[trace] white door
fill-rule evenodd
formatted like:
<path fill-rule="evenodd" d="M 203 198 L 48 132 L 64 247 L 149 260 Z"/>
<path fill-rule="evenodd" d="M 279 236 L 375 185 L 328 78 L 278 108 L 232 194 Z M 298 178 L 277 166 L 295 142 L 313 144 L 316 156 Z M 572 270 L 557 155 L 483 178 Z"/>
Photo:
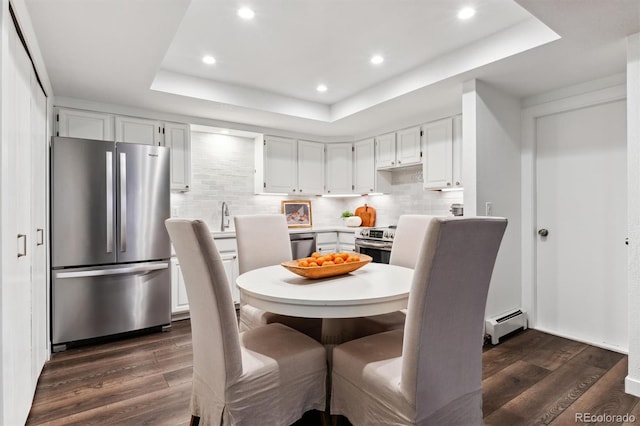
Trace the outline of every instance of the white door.
<path fill-rule="evenodd" d="M 31 272 L 32 314 L 31 322 L 32 334 L 32 385 L 34 389 L 40 373 L 48 356 L 48 331 L 47 278 L 48 274 L 47 259 L 47 231 L 48 217 L 46 203 L 48 164 L 47 154 L 48 150 L 47 136 L 46 109 L 47 100 L 37 81 L 35 73 L 31 70 L 31 128 L 32 158 L 31 229 L 30 234 L 33 236 L 29 242 L 32 268 Z"/>
<path fill-rule="evenodd" d="M 627 327 L 627 255 L 625 242 L 626 234 L 626 123 L 625 101 L 618 101 L 555 114 L 539 118 L 536 124 L 537 162 L 537 289 L 537 313 L 536 328 L 556 334 L 602 346 L 623 349 L 628 348 Z"/>

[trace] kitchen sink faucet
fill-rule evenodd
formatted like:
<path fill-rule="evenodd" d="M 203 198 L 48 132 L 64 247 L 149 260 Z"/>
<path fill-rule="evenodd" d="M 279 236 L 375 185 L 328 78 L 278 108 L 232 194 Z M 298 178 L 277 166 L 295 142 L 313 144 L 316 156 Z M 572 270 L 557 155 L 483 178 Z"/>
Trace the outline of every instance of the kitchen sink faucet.
<path fill-rule="evenodd" d="M 221 229 L 220 227 L 221 232 L 225 232 L 225 228 L 229 228 L 229 210 L 226 201 L 222 201 L 221 218 Z"/>

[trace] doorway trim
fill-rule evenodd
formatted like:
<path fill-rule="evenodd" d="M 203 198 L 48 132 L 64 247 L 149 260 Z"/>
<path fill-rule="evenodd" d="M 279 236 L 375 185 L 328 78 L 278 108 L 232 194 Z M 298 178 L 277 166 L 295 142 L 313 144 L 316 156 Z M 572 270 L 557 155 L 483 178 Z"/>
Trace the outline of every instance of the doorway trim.
<path fill-rule="evenodd" d="M 550 115 L 584 108 L 615 101 L 626 99 L 626 84 L 621 84 L 603 88 L 597 87 L 600 82 L 596 81 L 590 91 L 586 90 L 579 94 L 524 108 L 522 114 L 521 197 L 522 226 L 521 230 L 522 238 L 522 274 L 521 278 L 522 286 L 522 305 L 528 316 L 529 326 L 535 329 L 537 320 L 537 279 L 536 272 L 537 268 L 536 243 L 537 228 L 536 169 L 536 122 L 538 118 Z"/>

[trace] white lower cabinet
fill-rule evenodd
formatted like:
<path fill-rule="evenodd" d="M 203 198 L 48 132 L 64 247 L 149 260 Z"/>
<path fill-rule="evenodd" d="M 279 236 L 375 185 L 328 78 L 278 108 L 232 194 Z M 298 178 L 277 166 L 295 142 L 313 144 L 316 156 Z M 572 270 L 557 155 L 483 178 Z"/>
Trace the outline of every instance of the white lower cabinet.
<path fill-rule="evenodd" d="M 341 252 L 347 251 L 351 252 L 355 251 L 355 232 L 338 232 L 338 246 L 337 250 Z"/>
<path fill-rule="evenodd" d="M 238 304 L 240 301 L 239 291 L 236 284 L 236 280 L 239 274 L 237 254 L 236 243 L 236 239 L 224 239 L 216 242 L 222 259 L 231 293 L 234 303 Z M 186 288 L 179 261 L 176 257 L 171 257 L 171 310 L 172 314 L 188 314 L 189 308 L 189 303 L 187 295 Z"/>
<path fill-rule="evenodd" d="M 172 314 L 187 312 L 189 309 L 189 305 L 183 276 L 177 258 L 171 258 L 171 306 Z"/>
<path fill-rule="evenodd" d="M 338 238 L 336 232 L 318 232 L 316 235 L 316 251 L 321 254 L 336 252 L 338 248 Z"/>

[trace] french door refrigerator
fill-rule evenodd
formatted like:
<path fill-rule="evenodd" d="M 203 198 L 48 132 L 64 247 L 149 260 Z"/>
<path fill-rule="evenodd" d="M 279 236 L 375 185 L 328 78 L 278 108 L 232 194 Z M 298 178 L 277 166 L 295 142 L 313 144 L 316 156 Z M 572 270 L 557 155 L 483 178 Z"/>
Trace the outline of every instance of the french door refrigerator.
<path fill-rule="evenodd" d="M 52 282 L 51 337 L 54 351 L 64 350 L 72 342 L 153 327 L 169 325 L 171 320 L 171 301 L 169 259 L 171 255 L 170 241 L 164 223 L 170 214 L 169 151 L 166 147 L 60 137 L 53 137 L 51 152 L 51 248 Z"/>

